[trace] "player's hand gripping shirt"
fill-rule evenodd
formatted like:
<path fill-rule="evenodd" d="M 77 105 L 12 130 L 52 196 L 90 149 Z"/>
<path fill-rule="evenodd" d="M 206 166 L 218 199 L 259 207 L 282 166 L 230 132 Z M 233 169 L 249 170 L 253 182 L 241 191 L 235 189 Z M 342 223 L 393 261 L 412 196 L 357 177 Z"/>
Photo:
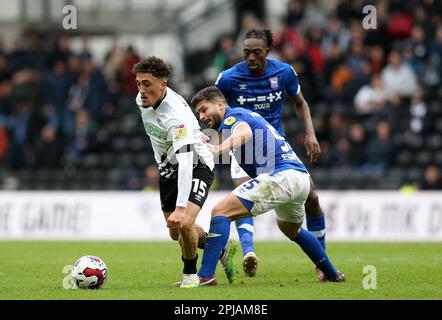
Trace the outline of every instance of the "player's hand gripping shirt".
<path fill-rule="evenodd" d="M 202 143 L 200 127 L 197 120 L 185 100 L 178 94 L 168 87 L 166 96 L 156 109 L 152 108 L 143 108 L 142 106 L 140 94 L 137 95 L 136 102 L 140 109 L 141 115 L 145 130 L 151 141 L 156 161 L 159 167 L 160 175 L 166 178 L 175 178 L 178 171 L 178 163 L 176 157 L 176 152 L 183 152 L 194 151 L 194 157 L 199 158 L 194 160 L 193 164 L 196 165 L 198 161 L 205 164 L 213 171 L 214 165 L 213 156 L 208 149 L 207 146 Z"/>
<path fill-rule="evenodd" d="M 302 162 L 297 156 L 287 141 L 259 114 L 243 108 L 232 108 L 228 107 L 222 123 L 219 129 L 224 137 L 227 138 L 234 132 L 236 127 L 242 123 L 247 123 L 250 127 L 254 137 L 232 153 L 241 167 L 250 177 L 254 178 L 263 173 L 274 173 L 289 169 L 294 169 L 299 171 L 308 172 Z"/>
<path fill-rule="evenodd" d="M 283 110 L 283 94 L 285 90 L 289 95 L 295 96 L 300 92 L 300 88 L 297 75 L 293 68 L 288 64 L 267 58 L 266 68 L 264 73 L 256 75 L 251 73 L 245 61 L 238 63 L 231 68 L 220 73 L 215 84 L 225 96 L 230 107 L 234 108 L 238 107 L 242 107 L 258 113 L 264 117 L 283 137 L 284 133 L 281 127 L 281 117 Z"/>

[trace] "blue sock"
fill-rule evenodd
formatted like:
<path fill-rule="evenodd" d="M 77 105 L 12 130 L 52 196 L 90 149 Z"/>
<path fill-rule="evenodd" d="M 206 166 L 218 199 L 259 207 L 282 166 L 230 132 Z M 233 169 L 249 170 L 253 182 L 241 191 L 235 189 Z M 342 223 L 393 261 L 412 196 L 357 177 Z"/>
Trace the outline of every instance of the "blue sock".
<path fill-rule="evenodd" d="M 292 238 L 292 241 L 296 242 L 309 257 L 318 268 L 323 272 L 326 277 L 330 279 L 335 277 L 337 272 L 327 256 L 324 250 L 315 236 L 305 229 L 301 228 L 299 233 L 296 237 Z"/>
<path fill-rule="evenodd" d="M 253 237 L 254 231 L 253 218 L 252 217 L 248 217 L 235 221 L 240 241 L 243 253 L 243 255 L 245 255 L 250 252 L 254 252 Z"/>
<path fill-rule="evenodd" d="M 210 227 L 205 246 L 201 265 L 198 275 L 205 278 L 212 277 L 215 273 L 217 264 L 222 251 L 226 245 L 228 241 L 230 232 L 230 227 L 231 221 L 229 218 L 221 216 L 216 216 L 211 219 Z"/>
<path fill-rule="evenodd" d="M 312 234 L 316 236 L 322 247 L 325 251 L 326 247 L 325 234 L 326 233 L 325 222 L 325 215 L 322 213 L 323 214 L 319 217 L 311 217 L 307 215 L 306 217 L 307 223 L 307 228 Z"/>

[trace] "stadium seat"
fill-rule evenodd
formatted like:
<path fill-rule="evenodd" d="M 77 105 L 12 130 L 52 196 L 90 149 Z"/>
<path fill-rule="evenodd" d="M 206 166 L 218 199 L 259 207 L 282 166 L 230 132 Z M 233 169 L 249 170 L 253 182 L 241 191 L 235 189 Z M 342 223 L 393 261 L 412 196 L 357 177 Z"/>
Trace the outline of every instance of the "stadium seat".
<path fill-rule="evenodd" d="M 418 181 L 419 181 L 422 176 L 422 168 L 420 167 L 410 167 L 406 169 L 406 178 L 408 183 L 412 183 Z"/>
<path fill-rule="evenodd" d="M 138 152 L 142 151 L 147 150 L 147 147 L 146 147 L 149 142 L 143 137 L 141 136 L 137 136 L 139 137 L 134 137 L 130 139 L 129 140 L 129 150 L 133 152 Z"/>
<path fill-rule="evenodd" d="M 423 138 L 420 136 L 414 135 L 407 139 L 406 140 L 406 146 L 411 149 L 415 150 L 420 149 L 423 147 L 424 143 Z"/>
<path fill-rule="evenodd" d="M 405 150 L 401 151 L 399 151 L 396 155 L 395 160 L 396 164 L 402 167 L 404 167 L 408 166 L 412 163 L 413 159 L 413 155 L 411 151 Z"/>
<path fill-rule="evenodd" d="M 442 139 L 441 135 L 436 134 L 434 135 L 428 136 L 425 140 L 425 147 L 426 149 L 435 150 L 440 150 L 442 147 Z"/>
<path fill-rule="evenodd" d="M 435 125 L 434 123 L 435 131 L 440 135 L 442 135 L 442 118 L 440 118 L 435 120 Z"/>
<path fill-rule="evenodd" d="M 102 168 L 108 169 L 112 167 L 114 165 L 113 156 L 112 154 L 107 152 L 100 155 L 99 166 Z"/>
<path fill-rule="evenodd" d="M 434 155 L 433 160 L 436 165 L 442 168 L 442 150 L 437 151 Z"/>
<path fill-rule="evenodd" d="M 128 150 L 128 140 L 125 136 L 122 136 L 114 138 L 111 144 L 112 150 L 116 152 L 122 152 Z"/>
<path fill-rule="evenodd" d="M 426 150 L 421 150 L 415 155 L 415 159 L 414 160 L 416 164 L 422 167 L 424 167 L 431 163 L 432 159 L 432 154 L 430 151 Z"/>

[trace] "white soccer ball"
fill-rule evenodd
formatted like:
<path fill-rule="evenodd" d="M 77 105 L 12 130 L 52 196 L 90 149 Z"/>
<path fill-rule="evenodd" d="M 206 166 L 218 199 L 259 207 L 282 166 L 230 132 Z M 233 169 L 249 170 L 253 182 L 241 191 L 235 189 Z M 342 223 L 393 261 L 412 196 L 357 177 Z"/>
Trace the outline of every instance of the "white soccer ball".
<path fill-rule="evenodd" d="M 72 281 L 77 287 L 85 289 L 97 289 L 101 287 L 107 279 L 108 275 L 108 270 L 104 261 L 99 258 L 95 256 L 83 256 L 76 261 L 72 269 L 71 274 Z"/>

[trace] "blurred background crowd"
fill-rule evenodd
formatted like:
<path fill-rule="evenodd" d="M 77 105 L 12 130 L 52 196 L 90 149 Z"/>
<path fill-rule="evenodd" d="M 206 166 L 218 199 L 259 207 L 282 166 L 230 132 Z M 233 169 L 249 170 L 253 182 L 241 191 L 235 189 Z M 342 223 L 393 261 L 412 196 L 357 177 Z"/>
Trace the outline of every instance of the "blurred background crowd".
<path fill-rule="evenodd" d="M 366 1 L 354 0 L 332 1 L 326 6 L 323 1 L 284 0 L 284 9 L 275 21 L 270 22 L 267 14 L 271 1 L 233 0 L 235 17 L 233 30 L 205 40 L 208 46 L 193 50 L 189 46 L 182 54 L 182 76 L 173 75 L 169 85 L 188 99 L 200 88 L 213 84 L 219 72 L 242 60 L 242 39 L 247 29 L 273 27 L 275 46 L 269 57 L 290 63 L 297 72 L 305 99 L 309 103 L 316 132 L 323 154 L 318 164 L 309 164 L 303 145 L 304 136 L 302 123 L 296 117 L 294 108 L 287 100 L 283 115 L 286 137 L 309 169 L 319 189 L 399 189 L 408 186 L 425 190 L 442 189 L 442 49 L 442 0 L 414 0 Z M 87 34 L 76 33 L 76 50 L 72 48 L 73 35 L 67 31 L 43 31 L 33 27 L 24 27 L 20 36 L 6 44 L 0 31 L 0 182 L 3 189 L 34 190 L 100 190 L 157 190 L 158 175 L 151 148 L 134 101 L 137 90 L 131 70 L 132 65 L 147 55 L 134 46 L 120 44 L 117 37 L 108 45 L 102 61 L 97 63 Z M 363 6 L 367 4 L 375 5 L 377 14 L 376 29 L 364 30 L 362 23 L 364 17 Z M 215 188 L 227 189 L 232 187 L 228 165 L 220 165 Z"/>

